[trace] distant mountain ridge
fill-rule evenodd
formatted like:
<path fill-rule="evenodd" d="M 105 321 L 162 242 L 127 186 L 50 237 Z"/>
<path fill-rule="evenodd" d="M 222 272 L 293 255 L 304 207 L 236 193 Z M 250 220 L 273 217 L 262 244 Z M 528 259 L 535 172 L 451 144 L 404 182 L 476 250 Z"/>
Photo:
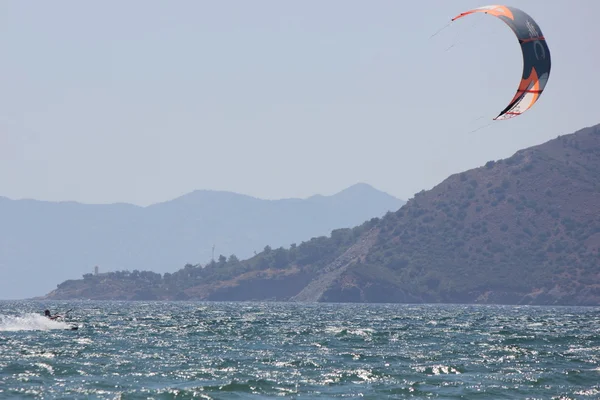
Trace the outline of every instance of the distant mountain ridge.
<path fill-rule="evenodd" d="M 286 246 L 314 236 L 327 235 L 333 229 L 352 226 L 400 207 L 404 202 L 361 182 L 331 196 L 314 196 L 304 199 L 265 200 L 246 195 L 222 191 L 198 190 L 171 200 L 143 207 L 125 203 L 105 204 L 84 204 L 70 201 L 54 202 L 25 199 L 16 201 L 0 196 L 0 267 L 3 276 L 0 280 L 0 299 L 25 298 L 50 290 L 59 281 L 88 273 L 98 264 L 101 272 L 115 270 L 148 270 L 158 272 L 174 271 L 187 263 L 208 262 L 215 244 L 215 257 L 234 254 L 242 259 L 261 251 L 267 245 Z"/>

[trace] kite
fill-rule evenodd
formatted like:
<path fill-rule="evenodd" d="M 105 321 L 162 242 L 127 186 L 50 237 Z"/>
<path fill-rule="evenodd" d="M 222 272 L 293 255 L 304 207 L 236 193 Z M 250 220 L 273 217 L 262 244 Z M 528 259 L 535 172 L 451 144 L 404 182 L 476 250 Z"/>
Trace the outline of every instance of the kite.
<path fill-rule="evenodd" d="M 504 120 L 518 116 L 533 106 L 539 99 L 547 83 L 550 74 L 551 62 L 550 52 L 545 39 L 539 26 L 527 13 L 514 7 L 498 5 L 491 5 L 477 8 L 464 12 L 453 18 L 452 22 L 473 13 L 483 13 L 492 15 L 500 19 L 508 25 L 516 35 L 522 50 L 523 60 L 523 74 L 516 94 L 508 105 L 494 120 Z"/>

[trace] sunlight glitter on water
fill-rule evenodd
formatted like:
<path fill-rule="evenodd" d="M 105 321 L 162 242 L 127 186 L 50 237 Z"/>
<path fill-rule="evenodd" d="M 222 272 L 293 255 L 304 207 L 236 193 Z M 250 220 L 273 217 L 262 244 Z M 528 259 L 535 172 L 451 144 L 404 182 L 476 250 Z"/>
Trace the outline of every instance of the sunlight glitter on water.
<path fill-rule="evenodd" d="M 264 398 L 278 396 L 297 398 L 365 397 L 369 398 L 428 397 L 458 398 L 485 393 L 490 398 L 594 398 L 598 396 L 600 377 L 600 308 L 591 308 L 399 305 L 239 303 L 93 302 L 58 303 L 56 307 L 76 309 L 67 325 L 78 323 L 80 331 L 66 331 L 60 323 L 46 320 L 38 311 L 44 307 L 35 302 L 0 303 L 0 365 L 0 399 L 29 395 L 33 398 L 120 398 Z"/>

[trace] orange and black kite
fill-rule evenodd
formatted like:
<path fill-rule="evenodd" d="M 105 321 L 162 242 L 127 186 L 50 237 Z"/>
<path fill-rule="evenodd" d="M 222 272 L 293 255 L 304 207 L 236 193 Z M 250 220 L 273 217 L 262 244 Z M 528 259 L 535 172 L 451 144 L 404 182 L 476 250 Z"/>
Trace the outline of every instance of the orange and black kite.
<path fill-rule="evenodd" d="M 511 118 L 521 114 L 530 108 L 539 98 L 545 87 L 549 77 L 551 65 L 550 52 L 545 39 L 539 26 L 527 13 L 514 7 L 498 5 L 490 5 L 463 12 L 451 20 L 454 21 L 467 15 L 475 13 L 483 13 L 492 15 L 504 21 L 513 31 L 517 37 L 522 50 L 524 68 L 522 78 L 516 94 L 509 104 L 494 120 L 502 120 Z"/>

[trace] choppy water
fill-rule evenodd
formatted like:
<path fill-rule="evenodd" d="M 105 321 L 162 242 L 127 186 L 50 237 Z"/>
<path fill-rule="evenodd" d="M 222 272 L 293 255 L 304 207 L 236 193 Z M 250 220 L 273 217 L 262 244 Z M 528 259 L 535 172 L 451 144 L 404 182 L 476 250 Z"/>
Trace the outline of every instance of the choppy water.
<path fill-rule="evenodd" d="M 292 398 L 326 398 L 361 397 L 375 399 L 387 398 L 600 399 L 600 308 L 523 307 L 436 305 L 397 305 L 242 303 L 12 302 L 0 302 L 0 398 L 46 398 L 168 399 L 175 398 L 236 399 L 284 396 Z M 68 324 L 49 321 L 39 315 L 47 307 L 55 311 L 73 308 Z M 78 331 L 65 330 L 74 324 L 81 326 Z"/>

